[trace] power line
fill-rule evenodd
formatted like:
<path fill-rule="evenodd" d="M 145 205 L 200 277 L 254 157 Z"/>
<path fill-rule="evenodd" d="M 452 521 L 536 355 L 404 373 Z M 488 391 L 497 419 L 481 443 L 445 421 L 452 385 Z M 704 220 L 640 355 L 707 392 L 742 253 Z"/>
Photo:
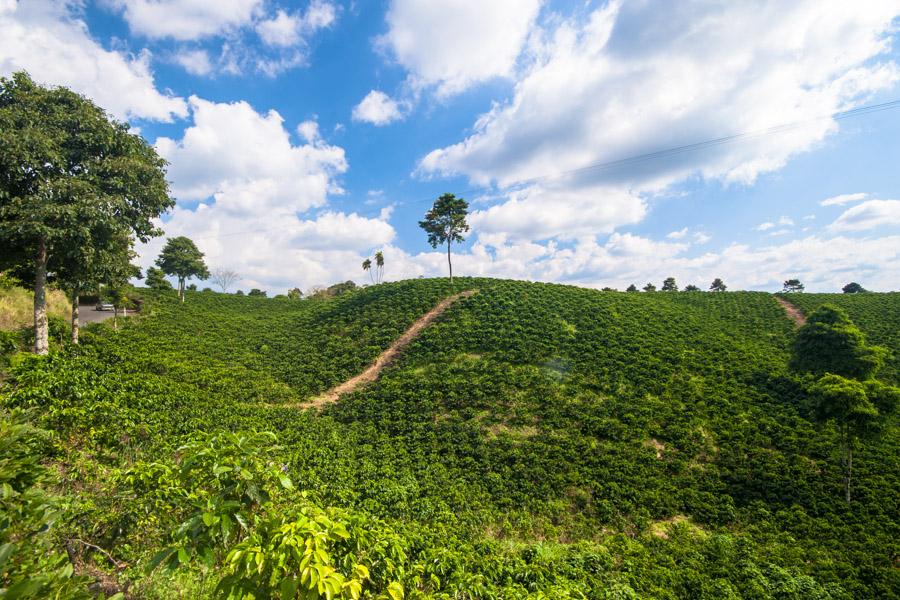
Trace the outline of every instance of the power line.
<path fill-rule="evenodd" d="M 840 120 L 900 108 L 900 99 L 815 117 L 800 121 L 776 125 L 768 128 L 744 132 L 627 157 L 610 161 L 595 163 L 572 169 L 545 174 L 512 182 L 502 187 L 506 190 L 547 180 L 587 172 L 612 170 L 659 159 L 727 144 L 732 142 L 781 133 L 824 120 Z M 293 225 L 289 226 L 234 232 L 196 238 L 196 240 L 211 239 L 291 229 Z M 458 192 L 460 195 L 499 190 L 490 184 Z M 434 201 L 433 197 L 415 200 L 399 201 L 396 205 L 407 205 Z"/>

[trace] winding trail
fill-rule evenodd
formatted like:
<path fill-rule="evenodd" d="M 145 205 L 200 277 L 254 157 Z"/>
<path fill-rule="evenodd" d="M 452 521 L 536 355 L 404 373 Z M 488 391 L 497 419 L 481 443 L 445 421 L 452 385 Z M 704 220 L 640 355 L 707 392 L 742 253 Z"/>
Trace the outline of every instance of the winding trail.
<path fill-rule="evenodd" d="M 796 327 L 802 327 L 806 322 L 806 317 L 800 309 L 793 304 L 781 297 L 776 295 L 774 298 L 782 307 L 785 311 L 788 317 L 794 322 Z"/>
<path fill-rule="evenodd" d="M 349 393 L 377 379 L 383 369 L 392 363 L 400 352 L 410 343 L 427 327 L 459 299 L 467 298 L 477 293 L 478 289 L 471 289 L 454 294 L 444 299 L 436 305 L 428 312 L 418 319 L 377 358 L 366 370 L 320 395 L 300 404 L 300 408 L 320 408 L 325 405 L 337 401 L 341 395 Z"/>

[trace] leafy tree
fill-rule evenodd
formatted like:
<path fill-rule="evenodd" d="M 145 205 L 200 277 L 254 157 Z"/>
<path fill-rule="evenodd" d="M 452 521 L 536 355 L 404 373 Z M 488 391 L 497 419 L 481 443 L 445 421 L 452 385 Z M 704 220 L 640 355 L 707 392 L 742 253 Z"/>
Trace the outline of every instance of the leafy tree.
<path fill-rule="evenodd" d="M 184 301 L 185 281 L 193 276 L 201 280 L 209 278 L 210 274 L 203 260 L 203 255 L 191 239 L 183 236 L 179 236 L 168 240 L 156 263 L 166 274 L 176 276 L 178 280 L 178 292 L 182 302 Z"/>
<path fill-rule="evenodd" d="M 847 503 L 851 503 L 851 486 L 853 463 L 853 451 L 858 442 L 876 437 L 884 431 L 888 418 L 895 412 L 900 400 L 900 389 L 874 381 L 862 382 L 833 374 L 827 374 L 820 378 L 812 388 L 814 417 L 820 422 L 833 422 L 837 427 L 841 448 L 845 497 Z"/>
<path fill-rule="evenodd" d="M 147 287 L 157 290 L 172 290 L 173 288 L 172 284 L 165 278 L 165 274 L 161 269 L 154 267 L 147 268 L 145 283 Z"/>
<path fill-rule="evenodd" d="M 221 288 L 222 292 L 226 294 L 231 285 L 240 279 L 240 274 L 233 270 L 225 268 L 217 268 L 211 272 L 211 279 L 214 284 Z"/>
<path fill-rule="evenodd" d="M 35 353 L 44 354 L 49 350 L 46 299 L 46 287 L 48 271 L 62 275 L 66 265 L 72 265 L 87 249 L 92 252 L 108 252 L 106 241 L 128 232 L 143 242 L 160 233 L 152 220 L 174 205 L 165 178 L 165 162 L 143 138 L 129 132 L 129 126 L 110 119 L 106 113 L 89 100 L 63 87 L 50 88 L 37 85 L 25 72 L 17 72 L 10 78 L 0 78 L 0 238 L 3 248 L 0 258 L 0 269 L 30 265 L 34 283 Z"/>
<path fill-rule="evenodd" d="M 789 293 L 798 292 L 802 292 L 805 288 L 804 283 L 803 285 L 799 279 L 794 278 L 786 280 L 783 284 L 783 292 Z"/>
<path fill-rule="evenodd" d="M 368 258 L 363 261 L 362 266 L 363 270 L 368 273 L 373 284 L 375 283 L 374 276 L 372 269 L 372 260 Z"/>
<path fill-rule="evenodd" d="M 646 292 L 655 292 L 657 288 L 656 287 L 656 286 L 649 282 L 642 289 Z"/>
<path fill-rule="evenodd" d="M 826 304 L 819 307 L 810 314 L 805 325 L 799 329 L 793 345 L 793 355 L 791 366 L 794 370 L 819 376 L 829 373 L 844 377 L 862 380 L 872 377 L 883 364 L 887 353 L 886 349 L 876 346 L 868 346 L 863 333 L 854 325 L 845 311 L 837 306 Z"/>
<path fill-rule="evenodd" d="M 863 288 L 860 284 L 855 282 L 851 282 L 846 285 L 842 288 L 843 293 L 848 294 L 859 293 L 863 293 L 868 291 Z"/>
<path fill-rule="evenodd" d="M 634 284 L 630 284 L 626 289 L 626 292 L 636 292 L 639 290 L 638 289 Z"/>
<path fill-rule="evenodd" d="M 468 205 L 467 201 L 450 193 L 445 193 L 436 200 L 433 206 L 426 214 L 424 220 L 420 221 L 419 225 L 428 235 L 428 242 L 434 249 L 446 242 L 449 272 L 451 284 L 452 278 L 451 243 L 466 241 L 462 234 L 469 231 L 469 226 L 466 221 Z"/>
<path fill-rule="evenodd" d="M 193 291 L 194 292 L 198 290 L 198 288 L 196 284 L 192 283 L 188 285 L 186 289 L 189 291 Z"/>
<path fill-rule="evenodd" d="M 245 294 L 242 289 L 241 291 L 240 289 L 235 292 L 236 297 L 237 296 L 244 296 Z"/>
<path fill-rule="evenodd" d="M 692 284 L 688 284 L 684 289 L 685 292 L 697 292 L 701 291 L 700 288 Z"/>
<path fill-rule="evenodd" d="M 288 291 L 287 295 L 288 299 L 295 300 L 303 299 L 303 292 L 297 287 L 296 287 Z"/>
<path fill-rule="evenodd" d="M 710 291 L 717 292 L 722 292 L 726 291 L 727 287 L 722 279 L 717 277 L 713 281 L 710 286 Z"/>
<path fill-rule="evenodd" d="M 263 298 L 267 297 L 267 293 L 265 290 L 261 290 L 257 288 L 252 288 L 248 294 L 246 294 L 250 297 L 263 297 Z"/>
<path fill-rule="evenodd" d="M 676 281 L 674 277 L 669 277 L 664 280 L 662 287 L 662 291 L 673 292 L 678 292 L 678 287 Z"/>
<path fill-rule="evenodd" d="M 601 291 L 606 292 L 614 292 L 619 291 L 615 288 L 606 286 L 607 287 L 603 287 Z"/>

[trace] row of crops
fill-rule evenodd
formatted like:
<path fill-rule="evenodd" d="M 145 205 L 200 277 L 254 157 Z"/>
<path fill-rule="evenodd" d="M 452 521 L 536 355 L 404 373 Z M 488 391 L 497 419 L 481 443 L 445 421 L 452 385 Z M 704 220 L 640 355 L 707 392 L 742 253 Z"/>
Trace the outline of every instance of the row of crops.
<path fill-rule="evenodd" d="M 843 503 L 834 431 L 817 429 L 806 417 L 803 392 L 786 368 L 794 328 L 770 294 L 605 293 L 567 286 L 466 278 L 450 286 L 446 280 L 422 280 L 380 285 L 330 300 L 272 300 L 192 293 L 184 305 L 162 295 L 142 319 L 115 333 L 102 326 L 86 336 L 83 347 L 17 362 L 3 391 L 6 406 L 29 409 L 39 425 L 59 434 L 52 455 L 71 506 L 66 536 L 87 539 L 134 566 L 120 575 L 147 597 L 160 597 L 189 585 L 211 592 L 204 570 L 143 571 L 188 509 L 133 486 L 126 474 L 137 465 L 177 463 L 185 441 L 224 431 L 273 431 L 277 437 L 268 460 L 293 481 L 294 492 L 280 492 L 282 506 L 333 506 L 348 511 L 343 518 L 393 532 L 390 577 L 410 597 L 517 598 L 522 597 L 817 598 L 897 597 L 900 584 L 895 562 L 900 554 L 900 442 L 895 429 L 857 456 L 858 489 L 852 506 Z M 460 301 L 416 340 L 376 383 L 318 412 L 297 410 L 296 405 L 357 373 L 418 317 L 455 289 L 478 288 L 478 294 Z M 896 329 L 882 324 L 900 319 L 900 297 L 869 293 L 846 308 L 874 341 L 897 349 Z M 391 593 L 374 585 L 386 562 L 355 550 L 372 574 L 362 593 Z M 805 310 L 833 297 L 804 295 L 797 302 Z M 148 517 L 151 497 L 167 509 Z"/>

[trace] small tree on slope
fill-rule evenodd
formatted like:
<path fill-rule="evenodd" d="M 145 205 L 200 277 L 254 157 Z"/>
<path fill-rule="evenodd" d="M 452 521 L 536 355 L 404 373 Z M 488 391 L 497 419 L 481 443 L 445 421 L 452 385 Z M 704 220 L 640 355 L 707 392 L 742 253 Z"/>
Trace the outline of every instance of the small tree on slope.
<path fill-rule="evenodd" d="M 176 276 L 178 280 L 178 292 L 182 302 L 184 301 L 185 283 L 188 278 L 195 277 L 201 280 L 207 279 L 210 274 L 203 260 L 203 254 L 189 238 L 181 236 L 168 240 L 156 263 L 166 274 Z"/>

